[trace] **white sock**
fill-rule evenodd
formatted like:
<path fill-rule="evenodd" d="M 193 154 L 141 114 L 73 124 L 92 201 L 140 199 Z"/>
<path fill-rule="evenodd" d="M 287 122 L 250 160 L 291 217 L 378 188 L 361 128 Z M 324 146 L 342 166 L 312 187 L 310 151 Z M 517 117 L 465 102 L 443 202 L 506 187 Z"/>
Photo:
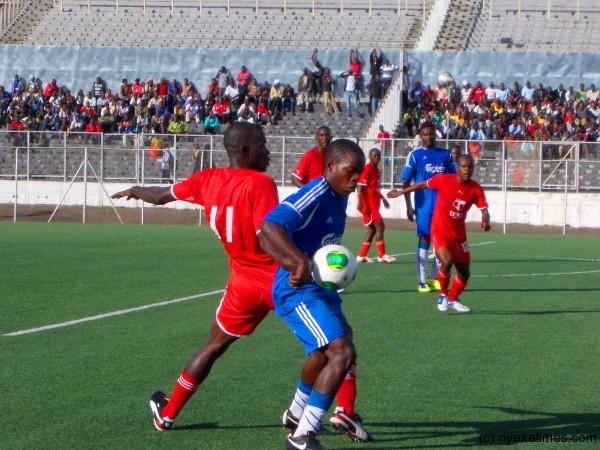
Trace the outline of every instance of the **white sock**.
<path fill-rule="evenodd" d="M 420 283 L 426 283 L 427 277 L 427 265 L 428 249 L 422 248 L 417 248 L 417 263 Z"/>
<path fill-rule="evenodd" d="M 298 427 L 293 436 L 294 437 L 305 435 L 309 432 L 317 434 L 326 413 L 326 410 L 320 408 L 312 405 L 307 405 L 305 409 L 301 419 Z"/>
<path fill-rule="evenodd" d="M 289 406 L 289 411 L 293 416 L 297 418 L 301 418 L 307 405 L 310 394 L 306 394 L 301 391 L 297 388 L 294 398 L 290 407 Z"/>

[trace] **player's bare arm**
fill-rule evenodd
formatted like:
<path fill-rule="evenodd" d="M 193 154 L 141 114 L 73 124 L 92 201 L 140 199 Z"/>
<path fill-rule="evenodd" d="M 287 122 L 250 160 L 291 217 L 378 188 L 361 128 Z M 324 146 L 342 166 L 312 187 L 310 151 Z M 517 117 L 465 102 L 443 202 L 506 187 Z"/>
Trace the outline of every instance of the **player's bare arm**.
<path fill-rule="evenodd" d="M 415 214 L 411 199 L 409 193 L 403 193 L 404 196 L 407 208 L 407 217 L 409 221 L 414 222 L 414 218 Z M 410 180 L 403 180 L 403 190 L 407 189 L 410 185 Z M 390 198 L 389 195 L 388 198 Z"/>
<path fill-rule="evenodd" d="M 380 197 L 385 208 L 388 209 L 390 208 L 390 205 L 386 198 L 383 194 L 384 193 L 379 192 Z"/>
<path fill-rule="evenodd" d="M 261 225 L 258 236 L 262 248 L 275 262 L 290 273 L 289 278 L 290 287 L 297 288 L 310 281 L 310 262 L 308 258 L 290 239 L 284 227 L 269 221 L 264 221 Z"/>
<path fill-rule="evenodd" d="M 302 181 L 298 178 L 296 176 L 292 175 L 291 177 L 291 181 L 293 185 L 299 188 L 301 188 L 303 185 Z"/>
<path fill-rule="evenodd" d="M 126 197 L 127 200 L 134 199 L 139 200 L 156 205 L 162 205 L 177 200 L 172 194 L 170 187 L 151 186 L 149 187 L 134 186 L 126 190 L 121 191 L 111 196 L 114 199 L 118 199 Z"/>
<path fill-rule="evenodd" d="M 363 207 L 362 203 L 363 197 L 362 187 L 359 184 L 357 187 L 357 210 L 362 213 Z"/>
<path fill-rule="evenodd" d="M 480 210 L 482 214 L 481 227 L 482 229 L 487 232 L 491 229 L 491 225 L 490 223 L 491 219 L 488 208 L 484 208 Z"/>
<path fill-rule="evenodd" d="M 427 183 L 428 182 L 424 181 L 410 185 L 410 181 L 405 181 L 405 187 L 401 190 L 393 189 L 387 193 L 387 198 L 393 199 L 404 195 L 406 201 L 407 195 L 409 198 L 407 201 L 407 210 L 410 204 L 411 210 L 412 208 L 410 197 L 410 193 L 427 188 Z M 413 214 L 414 216 L 414 209 Z"/>

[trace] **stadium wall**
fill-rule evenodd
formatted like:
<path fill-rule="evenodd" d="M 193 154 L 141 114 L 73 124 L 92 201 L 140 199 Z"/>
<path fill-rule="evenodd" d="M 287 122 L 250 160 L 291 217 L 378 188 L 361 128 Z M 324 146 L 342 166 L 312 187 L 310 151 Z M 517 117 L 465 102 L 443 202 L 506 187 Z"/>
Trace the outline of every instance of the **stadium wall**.
<path fill-rule="evenodd" d="M 600 221 L 600 194 L 594 193 L 587 194 L 581 193 L 516 192 L 486 191 L 493 223 L 522 224 L 537 226 L 568 226 L 574 228 L 598 228 Z M 102 185 L 91 180 L 86 187 L 83 182 L 75 182 L 69 187 L 69 183 L 34 181 L 0 181 L 0 204 L 15 204 L 15 190 L 18 194 L 18 205 L 58 205 L 64 197 L 62 205 L 83 205 L 86 191 L 87 197 L 86 205 L 92 207 L 110 207 L 111 203 L 103 190 L 110 194 L 126 189 L 131 184 L 117 183 L 106 183 Z M 392 206 L 389 210 L 382 209 L 383 218 L 396 219 L 406 219 L 406 210 L 404 199 L 389 202 Z M 117 207 L 141 207 L 142 201 L 127 201 L 122 199 L 113 201 Z M 356 195 L 351 195 L 347 212 L 350 217 L 359 217 L 356 207 Z M 173 202 L 164 208 L 183 209 L 194 209 L 198 206 L 183 202 Z M 467 221 L 478 223 L 482 217 L 476 208 L 472 208 L 468 215 Z M 279 187 L 279 196 L 281 200 L 296 191 L 295 187 Z"/>
<path fill-rule="evenodd" d="M 103 78 L 112 90 L 117 91 L 123 77 L 131 81 L 138 77 L 144 81 L 149 77 L 184 80 L 185 76 L 197 84 L 202 94 L 219 67 L 225 65 L 235 75 L 241 65 L 246 65 L 259 81 L 279 79 L 295 86 L 303 67 L 312 68 L 309 50 L 240 49 L 154 48 L 47 46 L 30 46 L 0 45 L 0 82 L 9 87 L 16 73 L 25 78 L 32 74 L 47 82 L 53 78 L 73 91 L 80 89 L 89 90 L 97 75 Z M 449 71 L 459 83 L 464 79 L 486 83 L 490 81 L 509 83 L 529 81 L 555 87 L 561 82 L 567 87 L 600 82 L 600 67 L 595 53 L 504 52 L 500 51 L 472 52 L 408 51 L 403 57 L 410 65 L 410 83 L 417 80 L 434 85 L 441 71 Z M 321 49 L 318 54 L 319 61 L 336 75 L 348 68 L 348 51 Z M 393 64 L 400 65 L 403 56 L 401 50 L 382 49 Z M 365 71 L 368 75 L 368 57 L 371 49 L 358 49 L 365 60 Z M 337 82 L 337 95 L 341 94 L 343 83 Z"/>

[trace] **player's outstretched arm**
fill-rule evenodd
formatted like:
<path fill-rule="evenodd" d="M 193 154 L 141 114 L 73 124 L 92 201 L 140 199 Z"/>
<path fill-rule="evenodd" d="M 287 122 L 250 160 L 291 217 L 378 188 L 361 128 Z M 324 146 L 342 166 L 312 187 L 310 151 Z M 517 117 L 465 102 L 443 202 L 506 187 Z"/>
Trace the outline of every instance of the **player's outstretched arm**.
<path fill-rule="evenodd" d="M 292 242 L 283 226 L 265 220 L 261 225 L 258 235 L 259 241 L 264 251 L 279 265 L 290 273 L 289 279 L 290 287 L 297 288 L 310 281 L 310 262 L 306 255 Z"/>
<path fill-rule="evenodd" d="M 404 195 L 407 203 L 407 208 L 412 209 L 412 206 L 409 194 L 413 192 L 427 188 L 427 182 L 423 181 L 409 186 L 410 181 L 405 181 L 405 187 L 401 190 L 393 189 L 387 193 L 387 197 L 391 199 L 399 197 Z"/>
<path fill-rule="evenodd" d="M 302 181 L 300 179 L 293 175 L 291 175 L 291 181 L 293 185 L 299 188 L 301 188 L 303 185 Z"/>
<path fill-rule="evenodd" d="M 133 199 L 137 199 L 156 205 L 162 205 L 177 200 L 171 193 L 171 188 L 169 187 L 150 186 L 149 187 L 134 186 L 126 190 L 116 193 L 110 197 L 114 199 L 118 199 L 126 197 L 127 200 Z"/>
<path fill-rule="evenodd" d="M 489 208 L 485 208 L 481 210 L 482 215 L 481 226 L 482 229 L 487 232 L 491 229 L 491 223 L 490 225 L 491 218 L 488 209 Z"/>
<path fill-rule="evenodd" d="M 390 207 L 390 205 L 385 196 L 381 192 L 379 193 L 383 204 L 386 209 L 389 209 Z"/>

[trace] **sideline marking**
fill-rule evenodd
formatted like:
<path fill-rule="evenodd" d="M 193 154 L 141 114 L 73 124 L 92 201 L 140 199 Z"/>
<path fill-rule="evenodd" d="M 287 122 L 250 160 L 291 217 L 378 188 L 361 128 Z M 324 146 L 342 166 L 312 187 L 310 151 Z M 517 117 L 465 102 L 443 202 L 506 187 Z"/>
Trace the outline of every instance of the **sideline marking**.
<path fill-rule="evenodd" d="M 575 275 L 600 273 L 600 270 L 592 270 L 588 271 L 559 272 L 541 273 L 525 273 L 503 274 L 495 274 L 471 275 L 471 278 L 483 278 L 506 277 L 519 277 L 542 276 L 547 276 L 558 275 L 556 276 Z M 414 276 L 375 276 L 368 278 L 377 279 L 401 279 L 414 278 Z"/>
<path fill-rule="evenodd" d="M 469 247 L 484 245 L 495 244 L 495 241 L 489 241 L 491 242 L 473 243 L 474 244 L 469 243 Z M 390 254 L 390 256 L 404 256 L 415 255 L 415 251 L 411 251 L 413 252 L 394 254 Z"/>
<path fill-rule="evenodd" d="M 141 306 L 117 311 L 102 314 L 50 325 L 13 332 L 2 335 L 5 336 L 17 336 L 35 333 L 48 330 L 65 327 L 87 322 L 94 321 L 110 317 L 117 316 L 153 308 L 182 302 L 198 298 L 205 297 L 216 294 L 223 293 L 224 289 L 223 289 L 195 295 Z"/>
<path fill-rule="evenodd" d="M 600 262 L 600 259 L 595 259 L 575 258 L 558 257 L 548 256 L 539 256 L 538 254 L 537 258 L 543 259 L 558 260 L 564 260 L 580 262 Z"/>

